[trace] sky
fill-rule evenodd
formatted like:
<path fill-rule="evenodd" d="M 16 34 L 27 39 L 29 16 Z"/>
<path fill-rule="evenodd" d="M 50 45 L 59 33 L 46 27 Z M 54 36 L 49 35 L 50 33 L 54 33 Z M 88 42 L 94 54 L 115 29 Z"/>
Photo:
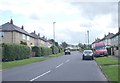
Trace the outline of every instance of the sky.
<path fill-rule="evenodd" d="M 89 43 L 93 43 L 96 38 L 103 38 L 105 34 L 111 33 L 115 33 L 114 34 L 118 32 L 118 0 L 0 0 L 0 16 L 1 20 L 0 21 L 0 25 L 5 24 L 3 23 L 9 22 L 11 18 L 13 19 L 13 23 L 18 26 L 20 27 L 23 25 L 25 30 L 29 32 L 30 33 L 34 31 L 35 30 L 37 34 L 40 33 L 40 37 L 45 36 L 49 39 L 53 39 L 53 22 L 57 22 L 55 24 L 55 41 L 57 41 L 59 43 L 66 41 L 68 44 L 72 44 L 76 45 L 79 43 L 83 43 L 87 44 L 87 38 L 88 40 L 87 31 L 89 31 Z"/>

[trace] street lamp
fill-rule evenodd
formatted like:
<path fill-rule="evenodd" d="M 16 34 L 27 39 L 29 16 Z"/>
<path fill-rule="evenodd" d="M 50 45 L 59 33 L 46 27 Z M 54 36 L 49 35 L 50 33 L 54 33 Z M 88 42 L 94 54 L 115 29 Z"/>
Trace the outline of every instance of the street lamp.
<path fill-rule="evenodd" d="M 53 22 L 53 37 L 54 41 L 53 48 L 53 52 L 54 54 L 54 50 L 55 42 L 55 23 L 57 22 Z"/>
<path fill-rule="evenodd" d="M 88 48 L 89 46 L 89 30 L 87 30 L 88 40 Z"/>

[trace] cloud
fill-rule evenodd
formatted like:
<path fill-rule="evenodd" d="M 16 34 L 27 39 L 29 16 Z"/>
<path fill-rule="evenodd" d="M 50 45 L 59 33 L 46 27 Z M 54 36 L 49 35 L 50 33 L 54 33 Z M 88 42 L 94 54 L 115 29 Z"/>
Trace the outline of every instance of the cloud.
<path fill-rule="evenodd" d="M 1 0 L 0 3 L 0 12 L 6 11 L 10 11 L 13 16 L 12 17 L 19 23 L 15 23 L 19 25 L 20 25 L 24 24 L 25 30 L 29 32 L 34 32 L 32 31 L 36 30 L 36 32 L 41 34 L 41 36 L 45 35 L 46 36 L 49 38 L 53 38 L 53 24 L 54 20 L 56 22 L 55 26 L 56 36 L 56 41 L 61 42 L 66 41 L 69 43 L 76 44 L 80 42 L 85 43 L 87 38 L 86 35 L 88 29 L 90 32 L 90 43 L 94 41 L 95 38 L 100 37 L 100 38 L 104 37 L 104 34 L 106 34 L 109 32 L 111 32 L 116 33 L 118 29 L 117 28 L 117 3 L 111 2 L 80 2 L 80 0 L 33 0 L 35 1 L 29 0 L 22 0 L 18 1 L 14 0 L 9 1 L 7 0 Z M 23 19 L 22 18 L 24 19 L 24 23 L 21 24 L 19 20 Z M 4 18 L 9 20 L 9 18 L 6 18 L 6 15 L 2 14 Z M 16 14 L 17 18 L 15 17 L 14 17 Z"/>

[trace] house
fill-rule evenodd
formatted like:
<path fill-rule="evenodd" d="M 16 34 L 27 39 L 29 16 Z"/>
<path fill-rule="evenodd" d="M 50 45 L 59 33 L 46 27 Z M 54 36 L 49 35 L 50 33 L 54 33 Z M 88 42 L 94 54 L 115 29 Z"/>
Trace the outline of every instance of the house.
<path fill-rule="evenodd" d="M 44 37 L 46 36 L 40 37 L 40 34 L 38 32 L 38 36 L 35 31 L 31 33 L 30 34 L 35 38 L 34 45 L 34 46 L 38 46 L 47 47 L 51 47 L 51 45 L 52 47 L 51 42 L 48 41 L 47 38 Z"/>
<path fill-rule="evenodd" d="M 111 46 L 112 46 L 111 50 L 111 54 L 114 55 L 118 56 L 120 48 L 120 27 L 118 33 L 116 33 L 113 37 L 109 38 L 111 39 Z"/>
<path fill-rule="evenodd" d="M 101 42 L 99 41 L 102 40 L 98 38 L 96 39 L 95 40 L 92 44 L 92 48 L 96 47 L 95 46 L 95 43 Z"/>
<path fill-rule="evenodd" d="M 31 46 L 31 44 L 34 44 L 34 37 L 30 35 L 27 31 L 24 30 L 24 26 L 19 27 L 15 25 L 14 24 L 12 19 L 11 18 L 10 22 L 8 22 L 0 26 L 0 40 L 1 38 L 0 43 L 12 43 L 19 44 L 24 42 L 25 43 L 29 46 Z"/>
<path fill-rule="evenodd" d="M 47 40 L 48 39 L 44 37 L 46 36 L 40 37 L 40 36 L 39 32 L 37 35 L 35 31 L 31 33 L 28 33 L 28 32 L 24 30 L 24 26 L 23 25 L 20 27 L 19 27 L 15 25 L 14 24 L 12 19 L 11 18 L 10 22 L 8 22 L 0 26 L 0 44 L 3 43 L 12 43 L 19 44 L 23 43 L 26 44 L 30 47 L 35 46 L 50 47 L 54 44 L 52 43 L 51 42 Z"/>
<path fill-rule="evenodd" d="M 111 45 L 111 39 L 110 38 L 114 36 L 114 34 L 109 32 L 108 35 L 105 35 L 104 38 L 103 38 L 98 42 L 100 42 L 104 43 L 107 48 L 109 48 Z"/>

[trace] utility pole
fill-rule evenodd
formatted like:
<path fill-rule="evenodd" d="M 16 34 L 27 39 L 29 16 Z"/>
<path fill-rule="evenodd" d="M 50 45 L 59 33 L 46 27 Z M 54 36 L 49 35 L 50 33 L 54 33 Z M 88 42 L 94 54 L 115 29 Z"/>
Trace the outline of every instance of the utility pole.
<path fill-rule="evenodd" d="M 53 52 L 54 52 L 55 40 L 55 23 L 57 22 L 53 22 L 53 37 L 54 41 L 53 48 Z"/>
<path fill-rule="evenodd" d="M 89 47 L 89 30 L 87 30 L 88 40 L 88 49 Z"/>

